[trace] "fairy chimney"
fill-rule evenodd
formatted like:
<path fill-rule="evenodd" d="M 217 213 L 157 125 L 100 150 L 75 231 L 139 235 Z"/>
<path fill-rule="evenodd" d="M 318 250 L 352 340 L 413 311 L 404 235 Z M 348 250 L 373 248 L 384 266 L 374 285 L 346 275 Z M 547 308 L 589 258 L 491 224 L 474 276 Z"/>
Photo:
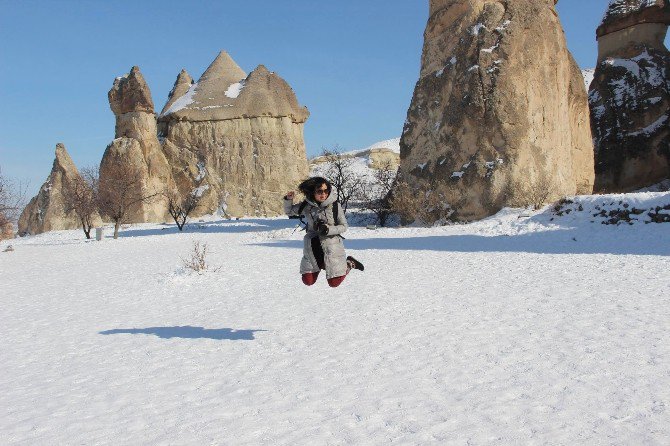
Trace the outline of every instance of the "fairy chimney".
<path fill-rule="evenodd" d="M 611 0 L 602 23 L 597 30 L 599 54 L 594 79 L 590 86 L 589 97 L 595 154 L 595 190 L 599 192 L 625 192 L 652 185 L 670 176 L 670 55 L 663 42 L 670 22 L 670 3 L 666 0 Z"/>
<path fill-rule="evenodd" d="M 420 75 L 407 116 L 400 144 L 401 174 L 410 183 L 442 184 L 454 219 L 465 220 L 479 219 L 493 214 L 505 206 L 522 206 L 533 202 L 540 191 L 546 192 L 546 201 L 569 194 L 591 193 L 593 183 L 593 147 L 591 141 L 587 98 L 582 75 L 567 47 L 564 34 L 552 0 L 517 0 L 510 2 L 493 2 L 482 0 L 431 0 L 429 18 L 425 32 Z"/>
<path fill-rule="evenodd" d="M 67 210 L 64 197 L 67 188 L 76 181 L 81 181 L 81 177 L 65 147 L 62 143 L 57 143 L 55 151 L 55 159 L 53 163 L 52 170 L 36 196 L 32 198 L 20 216 L 18 224 L 19 234 L 37 234 L 49 231 L 75 229 L 81 227 L 81 222 L 73 210 Z M 93 220 L 99 224 L 101 220 L 96 216 Z"/>
<path fill-rule="evenodd" d="M 166 200 L 160 195 L 171 182 L 171 169 L 158 141 L 156 118 L 150 91 L 138 67 L 134 66 L 128 74 L 116 78 L 108 94 L 110 107 L 116 118 L 115 139 L 107 146 L 100 165 L 100 177 L 102 182 L 116 171 L 116 167 L 125 165 L 141 177 L 136 186 L 138 190 L 133 192 L 138 196 L 156 196 L 152 200 L 135 203 L 127 216 L 128 222 L 162 222 L 168 217 Z"/>
<path fill-rule="evenodd" d="M 276 215 L 282 213 L 281 197 L 307 176 L 308 170 L 303 133 L 303 128 L 309 114 L 306 108 L 299 105 L 294 92 L 282 78 L 261 65 L 247 75 L 226 52 L 221 52 L 198 80 L 179 97 L 174 94 L 159 117 L 159 124 L 164 152 L 173 168 L 172 172 L 176 185 L 181 191 L 198 190 L 202 195 L 200 213 L 207 213 L 222 209 L 230 215 Z"/>

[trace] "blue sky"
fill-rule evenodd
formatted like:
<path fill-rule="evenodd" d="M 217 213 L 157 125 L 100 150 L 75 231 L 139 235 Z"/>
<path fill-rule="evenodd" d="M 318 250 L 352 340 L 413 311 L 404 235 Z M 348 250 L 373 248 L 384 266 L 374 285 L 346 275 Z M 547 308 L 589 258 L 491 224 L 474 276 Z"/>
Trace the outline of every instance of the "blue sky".
<path fill-rule="evenodd" d="M 177 1 L 0 0 L 0 167 L 4 175 L 30 183 L 29 192 L 34 194 L 50 171 L 56 142 L 63 142 L 78 166 L 97 164 L 114 134 L 114 119 L 106 97 L 114 79 L 137 64 L 148 81 L 157 110 L 161 109 L 179 71 L 184 67 L 196 80 L 221 49 L 226 50 L 247 73 L 261 63 L 287 80 L 297 94 L 299 102 L 310 109 L 311 115 L 304 130 L 309 157 L 318 153 L 325 147 L 357 148 L 400 135 L 419 70 L 423 34 L 428 12 L 427 0 L 361 0 L 317 1 L 313 0 Z M 558 9 L 570 48 L 581 67 L 594 67 L 596 55 L 595 30 L 609 1 L 605 0 L 559 0 Z"/>

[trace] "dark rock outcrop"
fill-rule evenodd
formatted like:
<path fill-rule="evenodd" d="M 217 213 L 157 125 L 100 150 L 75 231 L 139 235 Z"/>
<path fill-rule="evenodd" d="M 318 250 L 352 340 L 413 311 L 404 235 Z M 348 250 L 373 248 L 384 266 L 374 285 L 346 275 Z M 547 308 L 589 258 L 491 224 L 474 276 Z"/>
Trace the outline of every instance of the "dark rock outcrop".
<path fill-rule="evenodd" d="M 670 176 L 670 54 L 663 43 L 670 20 L 670 7 L 667 0 L 613 0 L 609 5 L 603 21 L 597 31 L 599 50 L 599 61 L 589 91 L 592 127 L 595 149 L 595 190 L 599 192 L 625 192 L 652 185 Z"/>

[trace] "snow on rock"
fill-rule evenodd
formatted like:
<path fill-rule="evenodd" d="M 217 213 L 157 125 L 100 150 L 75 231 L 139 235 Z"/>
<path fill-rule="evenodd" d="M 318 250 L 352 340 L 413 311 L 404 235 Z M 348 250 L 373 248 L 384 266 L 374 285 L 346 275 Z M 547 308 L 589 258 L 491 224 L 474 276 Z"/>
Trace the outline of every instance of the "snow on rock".
<path fill-rule="evenodd" d="M 400 138 L 394 138 L 392 139 L 384 140 L 373 144 L 363 149 L 356 150 L 353 152 L 362 152 L 369 151 L 373 149 L 383 148 L 388 149 L 395 153 L 400 153 Z"/>
<path fill-rule="evenodd" d="M 237 98 L 244 87 L 245 85 L 244 80 L 241 81 L 230 85 L 225 92 L 225 96 L 229 98 Z"/>
<path fill-rule="evenodd" d="M 625 224 L 632 225 L 636 223 L 670 223 L 670 192 L 641 192 L 639 193 L 581 196 L 564 198 L 558 202 L 551 208 L 550 212 L 557 217 L 562 217 L 572 214 L 575 218 L 588 219 L 592 224 L 597 222 L 607 225 L 616 225 Z"/>
<path fill-rule="evenodd" d="M 193 83 L 187 92 L 173 103 L 162 115 L 168 115 L 178 111 L 195 102 L 194 101 L 193 97 L 197 89 L 198 83 Z"/>
<path fill-rule="evenodd" d="M 593 69 L 585 69 L 581 70 L 584 80 L 585 86 L 588 92 L 588 90 L 590 85 L 594 78 L 595 70 L 595 69 L 591 68 Z"/>
<path fill-rule="evenodd" d="M 348 162 L 349 166 L 356 174 L 368 179 L 371 182 L 374 178 L 375 169 L 383 168 L 387 165 L 393 169 L 397 168 L 400 150 L 399 144 L 400 138 L 394 138 L 375 143 L 363 149 L 359 149 L 341 152 L 342 157 L 350 159 Z M 319 156 L 310 160 L 311 170 L 311 175 L 324 176 L 331 165 L 325 157 Z"/>
<path fill-rule="evenodd" d="M 658 4 L 658 0 L 610 0 L 609 4 L 602 21 L 604 23 L 620 16 L 624 16 L 633 13 L 638 12 L 644 9 Z"/>

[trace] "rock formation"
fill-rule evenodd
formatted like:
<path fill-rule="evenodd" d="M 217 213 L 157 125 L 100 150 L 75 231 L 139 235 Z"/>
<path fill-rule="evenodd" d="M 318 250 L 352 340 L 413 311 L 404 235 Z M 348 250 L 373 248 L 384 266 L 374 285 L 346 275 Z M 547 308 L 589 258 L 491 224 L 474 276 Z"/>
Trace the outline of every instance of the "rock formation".
<path fill-rule="evenodd" d="M 364 149 L 356 150 L 348 152 L 338 153 L 343 158 L 347 158 L 352 159 L 357 158 L 365 161 L 365 164 L 371 169 L 383 169 L 388 168 L 391 170 L 397 170 L 400 164 L 399 145 L 400 138 L 387 140 L 378 142 Z M 310 170 L 321 164 L 332 162 L 332 157 L 326 156 L 318 156 L 309 160 Z"/>
<path fill-rule="evenodd" d="M 188 79 L 181 72 L 173 92 L 158 120 L 164 152 L 172 168 L 172 177 L 181 192 L 197 189 L 202 193 L 200 213 L 210 213 L 223 206 L 229 215 L 275 215 L 282 212 L 281 197 L 308 175 L 303 133 L 303 126 L 309 115 L 307 108 L 299 106 L 293 91 L 285 81 L 261 65 L 248 75 L 225 52 L 221 52 L 196 83 L 190 86 L 181 96 L 176 96 L 188 85 Z"/>
<path fill-rule="evenodd" d="M 185 95 L 189 90 L 194 83 L 193 79 L 191 77 L 186 70 L 182 69 L 177 78 L 175 82 L 173 87 L 168 96 L 168 100 L 160 114 L 165 114 L 169 108 L 173 105 L 175 101 Z"/>
<path fill-rule="evenodd" d="M 454 212 L 452 218 L 463 220 L 478 219 L 492 214 L 505 205 L 527 205 L 534 201 L 538 193 L 545 193 L 548 200 L 568 194 L 591 193 L 593 182 L 593 148 L 591 140 L 587 97 L 580 71 L 567 48 L 563 31 L 552 0 L 491 1 L 487 0 L 431 0 L 429 20 L 425 31 L 420 78 L 416 86 L 401 140 L 401 173 L 408 182 L 415 183 L 423 179 L 432 184 L 441 183 L 447 191 L 448 204 Z"/>
<path fill-rule="evenodd" d="M 664 40 L 670 20 L 670 3 L 666 0 L 611 0 L 602 23 L 597 30 L 599 54 L 594 80 L 590 86 L 589 97 L 595 154 L 595 190 L 599 192 L 626 192 L 654 184 L 670 176 L 670 55 L 664 44 Z"/>
<path fill-rule="evenodd" d="M 73 211 L 65 213 L 64 190 L 73 182 L 81 179 L 80 175 L 65 147 L 61 142 L 56 145 L 54 164 L 50 174 L 36 196 L 32 198 L 21 214 L 18 224 L 19 234 L 37 234 L 54 230 L 75 229 L 81 227 L 81 222 Z"/>
<path fill-rule="evenodd" d="M 158 141 L 156 118 L 150 91 L 138 67 L 134 66 L 126 76 L 116 78 L 108 96 L 111 109 L 116 118 L 115 140 L 107 146 L 100 165 L 100 177 L 102 182 L 115 171 L 126 169 L 137 173 L 140 179 L 135 194 L 145 196 L 162 193 L 166 187 L 172 186 L 171 169 Z M 159 194 L 153 200 L 134 204 L 126 218 L 130 222 L 160 222 L 168 218 L 166 201 Z"/>

